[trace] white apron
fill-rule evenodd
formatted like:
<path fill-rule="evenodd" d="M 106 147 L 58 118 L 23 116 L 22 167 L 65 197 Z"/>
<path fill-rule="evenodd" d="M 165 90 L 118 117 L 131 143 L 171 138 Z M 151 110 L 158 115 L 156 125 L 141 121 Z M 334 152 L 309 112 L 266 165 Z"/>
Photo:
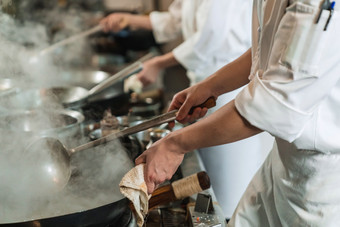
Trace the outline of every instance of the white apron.
<path fill-rule="evenodd" d="M 263 165 L 252 180 L 242 198 L 228 226 L 244 227 L 251 226 L 271 226 L 275 227 L 308 226 L 332 227 L 340 226 L 340 138 L 340 125 L 339 121 L 340 111 L 340 41 L 340 20 L 337 7 L 325 31 L 324 29 L 329 15 L 329 10 L 323 10 L 319 22 L 315 23 L 317 17 L 320 11 L 321 0 L 256 0 L 254 5 L 253 28 L 253 63 L 250 77 L 251 81 L 236 97 L 235 104 L 240 114 L 248 120 L 252 125 L 269 132 L 276 137 L 277 147 L 275 146 Z"/>

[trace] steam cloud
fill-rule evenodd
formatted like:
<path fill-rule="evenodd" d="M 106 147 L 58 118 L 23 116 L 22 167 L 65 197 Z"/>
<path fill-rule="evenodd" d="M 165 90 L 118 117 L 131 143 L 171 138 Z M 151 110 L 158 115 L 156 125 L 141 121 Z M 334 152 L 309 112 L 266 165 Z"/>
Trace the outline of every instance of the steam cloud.
<path fill-rule="evenodd" d="M 0 115 L 1 119 L 0 138 L 1 147 L 0 154 L 0 223 L 7 223 L 18 222 L 62 215 L 90 209 L 121 199 L 118 184 L 123 175 L 134 165 L 118 141 L 86 151 L 75 154 L 72 159 L 72 166 L 74 166 L 74 176 L 64 190 L 47 196 L 33 197 L 34 193 L 25 188 L 25 180 L 34 180 L 33 176 L 25 176 L 25 172 L 33 166 L 38 165 L 37 160 L 32 160 L 25 150 L 28 144 L 38 136 L 40 128 L 55 128 L 55 119 L 45 116 L 39 117 L 39 122 L 29 122 L 36 125 L 36 133 L 30 132 L 25 132 L 25 125 L 13 129 L 13 125 L 8 125 L 4 116 L 16 114 L 25 104 L 29 106 L 28 95 L 23 97 L 23 103 L 18 102 L 21 100 L 11 98 L 13 94 L 9 94 L 0 90 Z M 79 16 L 73 11 L 67 12 L 61 17 L 56 10 L 52 9 L 43 15 L 51 15 L 43 19 L 50 24 L 54 17 L 63 18 L 65 27 L 64 32 L 56 33 L 51 39 L 51 31 L 47 29 L 45 25 L 34 22 L 29 22 L 25 20 L 20 22 L 0 10 L 0 79 L 8 78 L 14 81 L 17 88 L 22 89 L 53 86 L 59 83 L 57 79 L 66 63 L 80 64 L 84 61 L 88 61 L 89 49 L 89 44 L 83 41 L 56 52 L 52 55 L 45 56 L 32 63 L 30 59 L 41 49 L 51 44 L 83 29 Z M 84 143 L 87 138 L 77 136 L 70 139 L 66 145 L 72 147 Z M 50 100 L 50 104 L 54 110 L 62 109 L 61 105 Z M 26 3 L 31 1 L 22 1 Z M 16 92 L 20 94 L 21 90 Z"/>

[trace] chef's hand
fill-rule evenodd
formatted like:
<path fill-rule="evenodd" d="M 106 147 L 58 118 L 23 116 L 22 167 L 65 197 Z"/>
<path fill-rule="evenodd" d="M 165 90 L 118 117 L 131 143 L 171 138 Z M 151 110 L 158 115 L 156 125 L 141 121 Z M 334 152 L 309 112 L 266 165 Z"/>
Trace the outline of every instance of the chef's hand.
<path fill-rule="evenodd" d="M 109 15 L 101 20 L 100 23 L 103 27 L 103 31 L 106 32 L 112 31 L 114 32 L 118 32 L 122 30 L 128 26 L 128 23 L 130 14 L 128 13 L 113 13 Z"/>
<path fill-rule="evenodd" d="M 143 63 L 143 70 L 141 71 L 137 74 L 137 78 L 141 81 L 144 87 L 155 82 L 160 73 L 163 68 L 158 64 L 157 57 L 155 57 Z"/>
<path fill-rule="evenodd" d="M 185 151 L 174 141 L 170 133 L 169 135 L 160 140 L 155 143 L 147 150 L 142 153 L 135 161 L 136 166 L 137 165 L 145 162 L 144 171 L 144 179 L 148 189 L 148 193 L 151 194 L 158 186 L 160 184 L 166 180 L 170 180 L 183 160 Z"/>
<path fill-rule="evenodd" d="M 212 94 L 214 93 L 209 90 L 209 86 L 204 83 L 205 82 L 201 82 L 197 84 L 177 93 L 173 98 L 168 110 L 169 111 L 176 109 L 179 109 L 179 112 L 177 116 L 176 120 L 183 124 L 190 122 L 194 122 L 196 120 L 205 116 L 208 110 L 207 108 L 203 108 L 197 107 L 194 110 L 191 114 L 189 112 L 192 107 L 197 106 L 205 102 L 208 98 L 213 97 L 216 99 L 217 97 Z M 170 128 L 174 127 L 174 121 L 168 124 Z"/>

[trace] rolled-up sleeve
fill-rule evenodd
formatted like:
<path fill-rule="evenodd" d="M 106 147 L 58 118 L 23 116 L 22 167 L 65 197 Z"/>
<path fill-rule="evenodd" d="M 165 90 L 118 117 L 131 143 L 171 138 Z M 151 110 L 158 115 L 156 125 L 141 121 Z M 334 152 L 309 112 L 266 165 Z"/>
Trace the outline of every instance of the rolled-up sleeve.
<path fill-rule="evenodd" d="M 179 36 L 181 35 L 181 10 L 182 4 L 180 0 L 175 0 L 170 6 L 168 11 L 167 12 L 163 12 L 155 11 L 150 13 L 150 18 L 152 26 L 153 32 L 155 38 L 157 43 L 164 43 L 175 39 Z"/>
<path fill-rule="evenodd" d="M 253 125 L 287 141 L 292 142 L 300 136 L 308 122 L 317 117 L 320 105 L 334 89 L 340 78 L 339 69 L 340 55 L 338 51 L 340 47 L 337 40 L 340 34 L 339 28 L 340 24 L 338 12 L 335 12 L 331 21 L 328 26 L 327 31 L 323 31 L 330 11 L 324 10 L 319 22 L 315 24 L 315 18 L 318 12 L 319 6 L 300 1 L 294 1 L 287 9 L 280 23 L 273 39 L 271 51 L 269 54 L 268 64 L 264 70 L 256 69 L 251 81 L 237 96 L 235 100 L 236 107 L 240 114 L 245 118 Z M 264 35 L 274 35 L 272 34 L 265 34 L 266 30 L 263 30 Z M 333 48 L 326 48 L 331 43 Z"/>

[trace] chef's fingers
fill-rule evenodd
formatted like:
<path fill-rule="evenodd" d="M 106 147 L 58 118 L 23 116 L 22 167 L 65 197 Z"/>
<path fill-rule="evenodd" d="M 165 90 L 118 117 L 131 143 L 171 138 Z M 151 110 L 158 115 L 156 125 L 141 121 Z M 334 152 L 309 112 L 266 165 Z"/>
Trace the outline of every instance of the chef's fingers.
<path fill-rule="evenodd" d="M 124 28 L 125 26 L 125 24 L 121 24 L 121 21 L 123 21 L 124 16 L 119 15 L 115 14 L 112 14 L 104 18 L 100 21 L 100 23 L 103 27 L 103 31 L 106 32 L 111 32 L 109 31 L 118 32 Z M 122 27 L 123 25 L 124 27 Z"/>
<path fill-rule="evenodd" d="M 195 120 L 199 119 L 201 114 L 202 108 L 198 107 L 194 109 L 191 115 L 191 119 Z"/>
<path fill-rule="evenodd" d="M 193 114 L 189 114 L 185 116 L 182 120 L 179 120 L 177 121 L 183 124 L 189 123 L 193 123 L 197 120 L 205 116 L 207 112 L 208 109 L 206 108 L 202 108 L 196 107 L 198 108 L 195 108 L 193 112 L 191 113 Z"/>
<path fill-rule="evenodd" d="M 146 68 L 143 68 L 140 72 L 136 74 L 137 79 L 143 84 L 143 87 L 145 87 L 151 83 L 151 82 L 146 75 Z"/>
<path fill-rule="evenodd" d="M 173 98 L 171 103 L 168 109 L 168 111 L 171 111 L 175 109 L 179 109 L 183 104 L 186 98 L 186 95 L 184 95 L 181 93 L 177 93 Z"/>
<path fill-rule="evenodd" d="M 101 26 L 102 24 L 103 30 L 104 32 L 108 32 L 112 30 L 113 28 L 112 29 L 114 22 L 114 14 L 113 16 L 112 14 L 104 18 L 100 21 Z"/>
<path fill-rule="evenodd" d="M 190 123 L 193 123 L 199 119 L 205 116 L 208 110 L 207 108 L 196 108 L 192 114 L 193 115 L 188 115 L 187 121 Z"/>
<path fill-rule="evenodd" d="M 107 25 L 108 21 L 107 18 L 102 19 L 99 23 L 102 27 L 102 30 L 105 32 L 109 32 L 108 23 Z"/>
<path fill-rule="evenodd" d="M 203 108 L 200 113 L 199 119 L 200 118 L 204 117 L 207 113 L 208 112 L 208 108 Z"/>
<path fill-rule="evenodd" d="M 167 127 L 168 127 L 169 130 L 172 130 L 175 126 L 175 121 L 170 121 L 172 122 L 169 122 Z"/>
<path fill-rule="evenodd" d="M 180 121 L 187 117 L 189 112 L 193 105 L 193 103 L 191 99 L 189 98 L 187 98 L 184 102 L 182 106 L 179 109 L 178 115 L 177 116 L 177 120 Z"/>
<path fill-rule="evenodd" d="M 166 180 L 160 181 L 159 177 L 155 172 L 151 171 L 148 169 L 148 165 L 145 165 L 144 168 L 144 179 L 147 187 L 148 193 L 148 194 L 152 194 L 156 188 L 157 188 L 159 184 L 165 181 Z"/>
<path fill-rule="evenodd" d="M 147 167 L 145 164 L 144 169 L 144 180 L 146 184 L 147 188 L 148 194 L 152 194 L 155 189 L 157 185 L 156 186 L 155 180 L 154 182 L 151 178 L 150 180 L 150 176 L 147 175 Z"/>

